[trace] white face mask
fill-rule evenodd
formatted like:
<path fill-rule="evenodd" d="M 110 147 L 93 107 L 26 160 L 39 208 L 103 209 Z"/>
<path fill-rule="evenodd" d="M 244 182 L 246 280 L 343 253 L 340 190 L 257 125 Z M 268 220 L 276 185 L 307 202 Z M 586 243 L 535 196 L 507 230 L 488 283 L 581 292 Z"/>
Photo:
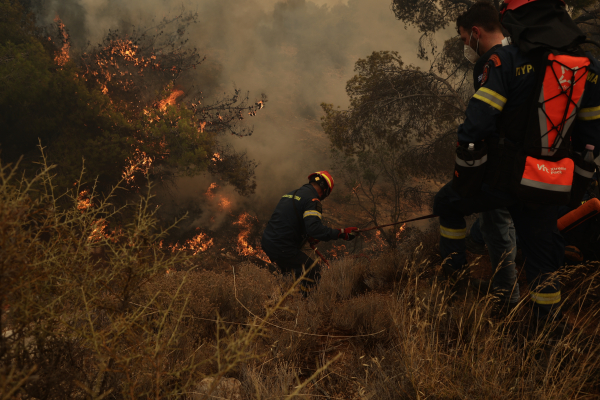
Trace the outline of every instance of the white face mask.
<path fill-rule="evenodd" d="M 480 57 L 478 53 L 479 43 L 479 39 L 477 39 L 477 50 L 475 50 L 469 45 L 465 45 L 464 48 L 464 55 L 467 60 L 473 64 L 475 64 Z M 470 44 L 472 37 L 472 32 L 469 39 L 469 44 Z"/>

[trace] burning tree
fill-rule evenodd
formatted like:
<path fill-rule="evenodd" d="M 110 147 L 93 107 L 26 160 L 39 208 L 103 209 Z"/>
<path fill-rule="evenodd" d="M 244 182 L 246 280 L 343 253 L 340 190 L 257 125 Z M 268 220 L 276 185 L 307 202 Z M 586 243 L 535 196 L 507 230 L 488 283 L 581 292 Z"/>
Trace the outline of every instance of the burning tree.
<path fill-rule="evenodd" d="M 146 177 L 161 182 L 168 182 L 178 175 L 193 175 L 207 171 L 220 177 L 222 181 L 234 185 L 240 193 L 247 194 L 254 190 L 254 164 L 247 156 L 219 143 L 219 136 L 228 133 L 239 136 L 249 136 L 253 130 L 242 122 L 263 108 L 267 96 L 251 102 L 249 95 L 236 88 L 231 95 L 213 100 L 205 100 L 201 92 L 187 85 L 191 73 L 201 65 L 204 59 L 185 37 L 186 28 L 197 20 L 197 14 L 183 14 L 145 30 L 135 30 L 127 34 L 111 30 L 101 43 L 85 52 L 71 54 L 68 28 L 57 17 L 53 35 L 34 29 L 34 19 L 17 3 L 1 0 L 4 18 L 12 24 L 13 30 L 2 31 L 2 46 L 0 54 L 0 81 L 15 81 L 0 90 L 2 131 L 0 138 L 3 159 L 10 162 L 26 154 L 26 164 L 32 169 L 39 156 L 36 148 L 39 138 L 48 150 L 50 162 L 57 165 L 57 182 L 61 188 L 71 187 L 76 182 L 83 157 L 89 177 L 98 177 L 98 190 L 106 192 L 123 178 L 130 188 L 139 189 L 146 181 Z M 28 79 L 38 82 L 36 87 L 28 92 Z M 213 155 L 218 152 L 220 156 L 218 162 L 213 162 Z"/>

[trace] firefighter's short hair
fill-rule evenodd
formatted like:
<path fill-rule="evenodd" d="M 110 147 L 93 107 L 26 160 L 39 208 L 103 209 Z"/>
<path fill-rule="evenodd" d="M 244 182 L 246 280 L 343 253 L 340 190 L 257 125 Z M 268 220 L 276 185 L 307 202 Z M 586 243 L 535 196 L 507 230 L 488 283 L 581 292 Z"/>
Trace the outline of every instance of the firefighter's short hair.
<path fill-rule="evenodd" d="M 461 27 L 466 31 L 470 32 L 473 26 L 477 26 L 482 27 L 486 32 L 502 31 L 502 26 L 500 22 L 498 10 L 495 7 L 490 1 L 480 0 L 473 5 L 465 12 L 458 17 L 456 23 L 456 27 L 460 34 L 459 28 Z"/>

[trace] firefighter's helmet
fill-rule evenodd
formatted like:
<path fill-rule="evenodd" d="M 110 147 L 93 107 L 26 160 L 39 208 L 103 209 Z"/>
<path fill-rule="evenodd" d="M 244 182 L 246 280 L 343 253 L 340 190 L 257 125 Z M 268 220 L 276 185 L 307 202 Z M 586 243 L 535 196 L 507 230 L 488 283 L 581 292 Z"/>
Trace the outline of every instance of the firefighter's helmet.
<path fill-rule="evenodd" d="M 309 182 L 315 182 L 320 186 L 323 191 L 323 199 L 330 195 L 334 187 L 334 182 L 333 178 L 329 172 L 325 171 L 318 171 L 308 176 Z"/>

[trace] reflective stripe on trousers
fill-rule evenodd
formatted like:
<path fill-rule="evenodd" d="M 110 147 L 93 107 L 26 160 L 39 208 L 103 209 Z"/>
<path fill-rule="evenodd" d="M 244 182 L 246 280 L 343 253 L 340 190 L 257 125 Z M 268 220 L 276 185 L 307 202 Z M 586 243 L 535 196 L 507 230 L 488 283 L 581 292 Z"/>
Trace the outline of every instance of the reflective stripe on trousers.
<path fill-rule="evenodd" d="M 446 238 L 449 239 L 453 239 L 457 240 L 466 238 L 466 233 L 467 229 L 466 228 L 456 229 L 448 228 L 441 225 L 440 226 L 440 232 L 441 236 Z"/>
<path fill-rule="evenodd" d="M 561 300 L 561 291 L 551 293 L 531 293 L 531 297 L 534 302 L 539 305 L 549 305 L 558 304 Z"/>

